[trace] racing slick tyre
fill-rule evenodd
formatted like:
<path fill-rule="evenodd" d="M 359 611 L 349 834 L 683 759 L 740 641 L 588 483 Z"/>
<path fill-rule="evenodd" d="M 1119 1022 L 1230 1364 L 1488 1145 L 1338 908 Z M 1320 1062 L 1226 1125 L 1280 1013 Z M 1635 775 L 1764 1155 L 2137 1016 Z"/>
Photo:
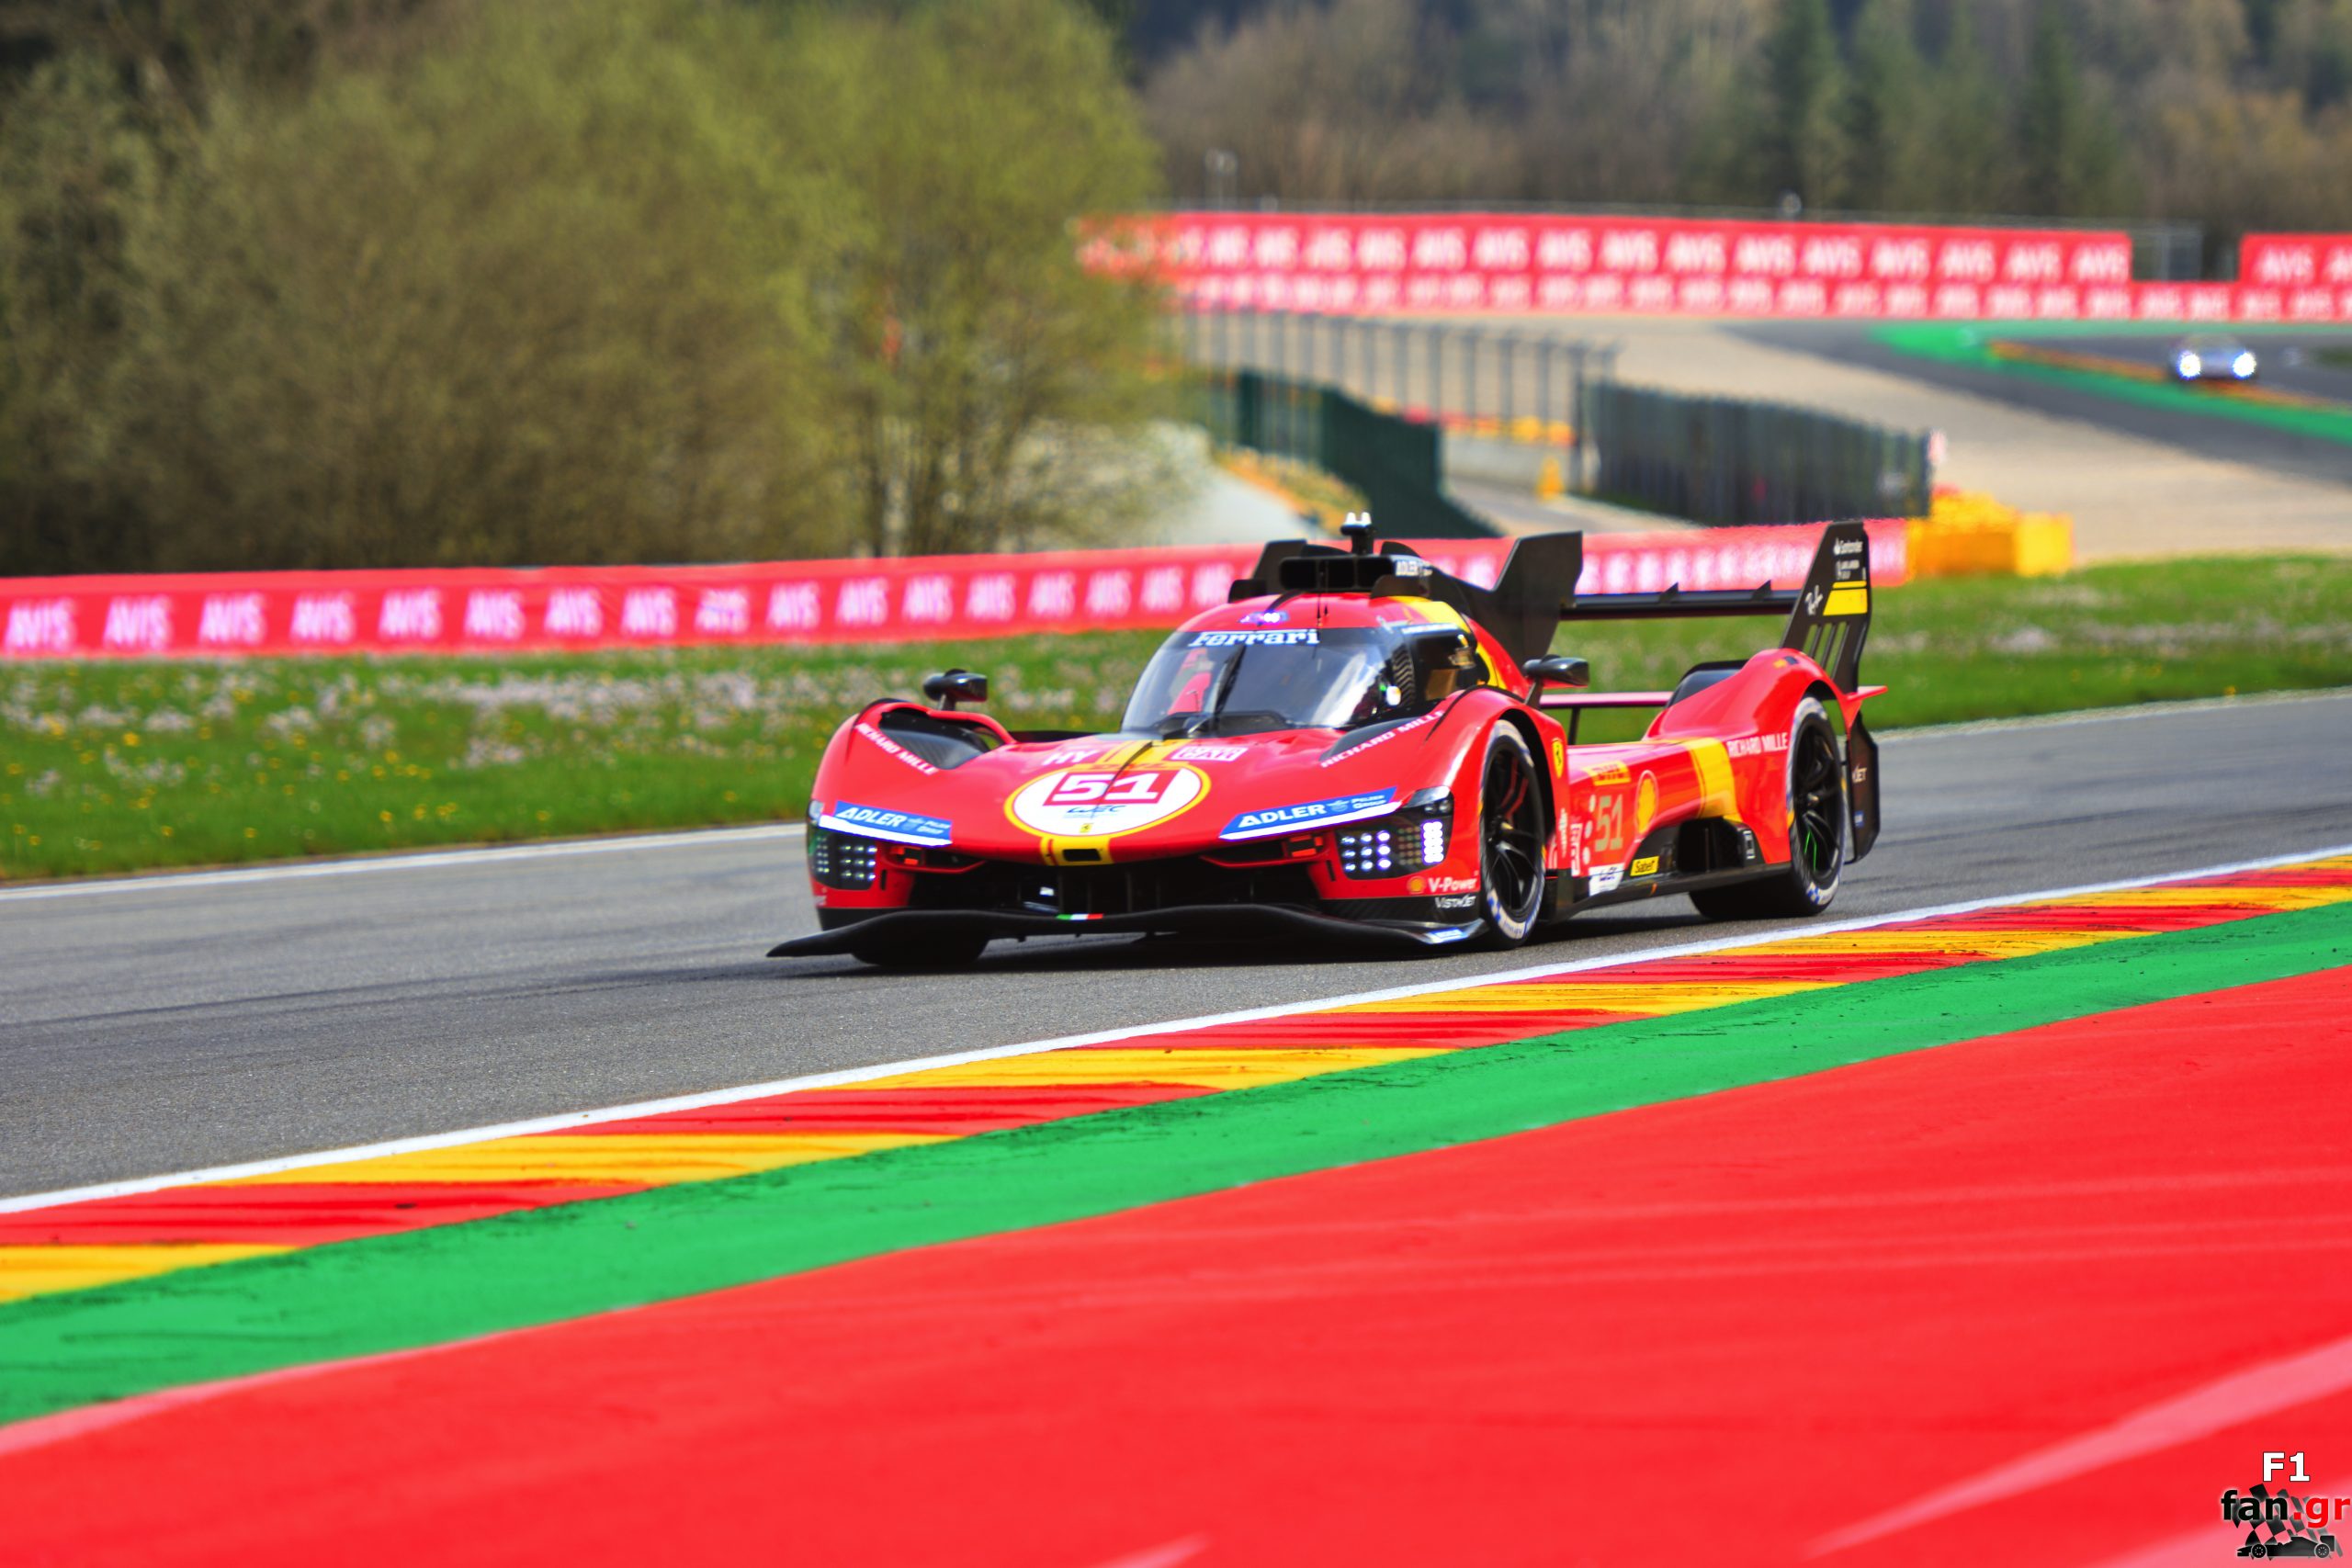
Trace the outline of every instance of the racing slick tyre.
<path fill-rule="evenodd" d="M 854 957 L 865 964 L 885 969 L 915 971 L 965 968 L 976 962 L 990 938 L 980 932 L 953 932 L 932 935 L 919 940 L 877 940 L 852 944 L 850 951 Z"/>
<path fill-rule="evenodd" d="M 1489 735 L 1483 761 L 1479 796 L 1481 897 L 1487 929 L 1480 944 L 1489 948 L 1511 948 L 1525 942 L 1540 911 L 1545 888 L 1544 856 L 1546 821 L 1532 756 L 1521 734 L 1510 724 L 1498 724 Z"/>
<path fill-rule="evenodd" d="M 1808 696 L 1796 710 L 1787 753 L 1790 862 L 1763 879 L 1691 893 L 1692 902 L 1702 915 L 1716 919 L 1807 917 L 1826 911 L 1836 896 L 1845 863 L 1849 818 L 1845 771 L 1834 730 L 1819 700 Z"/>

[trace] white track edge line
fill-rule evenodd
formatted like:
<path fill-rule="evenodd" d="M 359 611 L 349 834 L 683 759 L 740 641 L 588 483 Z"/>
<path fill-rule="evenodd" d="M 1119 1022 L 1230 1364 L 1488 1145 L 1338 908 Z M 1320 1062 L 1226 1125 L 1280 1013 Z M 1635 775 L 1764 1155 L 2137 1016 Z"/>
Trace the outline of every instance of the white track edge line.
<path fill-rule="evenodd" d="M 123 892 L 172 891 L 232 885 L 476 864 L 675 847 L 693 847 L 801 836 L 806 824 L 784 823 L 541 842 L 524 842 L 381 856 L 65 882 L 0 890 L 0 903 Z"/>
<path fill-rule="evenodd" d="M 169 890 L 401 870 L 431 869 L 515 860 L 700 845 L 797 836 L 806 830 L 803 822 L 635 834 L 555 842 L 472 846 L 456 850 L 180 873 L 170 872 L 0 888 L 0 903 L 122 892 Z M 2152 702 L 2118 707 L 1893 728 L 1878 733 L 1882 744 L 1913 739 L 2118 722 L 2245 707 L 2352 698 L 2352 687 L 2316 690 L 2256 693 L 2240 696 Z"/>
<path fill-rule="evenodd" d="M 1480 987 L 1755 946 L 1803 936 L 1829 935 L 1914 920 L 2256 871 L 2352 854 L 2352 842 L 2218 865 L 1907 909 L 1817 925 L 1788 926 L 1704 941 L 1402 986 L 1187 1019 L 830 1071 L 756 1084 L 310 1153 L 0 1199 L 0 1214 L 436 1149 L 732 1103 L 805 1089 L 837 1087 L 921 1071 L 1024 1056 L 1152 1035 L 1290 1016 L 1331 1008 L 1435 995 Z"/>

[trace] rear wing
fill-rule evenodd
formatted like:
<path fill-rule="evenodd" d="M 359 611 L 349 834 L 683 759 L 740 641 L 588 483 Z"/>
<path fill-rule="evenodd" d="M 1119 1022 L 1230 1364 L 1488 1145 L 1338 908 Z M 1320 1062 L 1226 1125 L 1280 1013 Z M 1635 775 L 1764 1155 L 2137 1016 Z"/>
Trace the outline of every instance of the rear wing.
<path fill-rule="evenodd" d="M 1858 691 L 1860 660 L 1870 621 L 1869 541 L 1863 524 L 1847 521 L 1825 527 L 1806 580 L 1801 588 L 1685 591 L 1678 584 L 1652 592 L 1579 593 L 1576 587 L 1582 570 L 1582 534 L 1573 532 L 1525 537 L 1515 541 L 1493 589 L 1483 588 L 1430 568 L 1408 546 L 1387 541 L 1373 555 L 1289 540 L 1267 545 L 1250 576 L 1233 583 L 1234 600 L 1273 592 L 1359 591 L 1389 595 L 1423 595 L 1448 604 L 1491 632 L 1517 663 L 1547 653 L 1562 622 L 1787 615 L 1781 647 L 1808 654 L 1849 695 Z"/>

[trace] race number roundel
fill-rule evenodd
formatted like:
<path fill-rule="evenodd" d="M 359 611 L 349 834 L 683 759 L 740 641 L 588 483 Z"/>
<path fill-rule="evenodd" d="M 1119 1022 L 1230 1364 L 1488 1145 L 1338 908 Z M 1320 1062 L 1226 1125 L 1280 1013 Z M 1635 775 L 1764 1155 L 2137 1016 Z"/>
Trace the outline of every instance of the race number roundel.
<path fill-rule="evenodd" d="M 1135 832 L 1171 819 L 1195 805 L 1207 792 L 1207 782 L 1199 770 L 1186 766 L 1118 770 L 1080 766 L 1046 773 L 1024 784 L 1008 802 L 1008 814 L 1021 826 L 1047 838 L 1107 837 Z"/>

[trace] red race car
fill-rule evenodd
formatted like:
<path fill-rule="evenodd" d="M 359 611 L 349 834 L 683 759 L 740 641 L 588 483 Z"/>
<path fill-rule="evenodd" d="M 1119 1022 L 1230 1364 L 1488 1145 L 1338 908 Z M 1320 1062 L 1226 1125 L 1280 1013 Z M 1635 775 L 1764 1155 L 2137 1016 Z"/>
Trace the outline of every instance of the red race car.
<path fill-rule="evenodd" d="M 1540 924 L 1587 908 L 1682 892 L 1713 918 L 1811 915 L 1830 906 L 1847 863 L 1866 853 L 1878 833 L 1877 751 L 1862 721 L 1859 660 L 1870 624 L 1869 544 L 1859 523 L 1828 525 L 1803 589 L 1579 594 L 1580 535 L 1520 539 L 1492 590 L 1442 574 L 1402 544 L 1375 545 L 1368 521 L 1351 521 L 1349 547 L 1272 544 L 1224 606 L 1197 616 L 1170 637 L 1144 671 L 1115 734 L 1014 732 L 962 705 L 986 699 L 985 677 L 956 670 L 925 681 L 926 702 L 880 700 L 848 720 L 833 738 L 816 778 L 806 854 L 821 931 L 775 948 L 772 956 L 847 953 L 873 964 L 936 966 L 971 962 L 992 938 L 1095 932 L 1340 936 L 1402 946 L 1519 944 Z M 1697 665 L 1670 692 L 1590 694 L 1585 660 L 1549 652 L 1561 621 L 1785 614 L 1786 635 L 1747 660 Z M 1578 746 L 1577 717 L 1596 706 L 1657 709 L 1644 739 Z"/>

